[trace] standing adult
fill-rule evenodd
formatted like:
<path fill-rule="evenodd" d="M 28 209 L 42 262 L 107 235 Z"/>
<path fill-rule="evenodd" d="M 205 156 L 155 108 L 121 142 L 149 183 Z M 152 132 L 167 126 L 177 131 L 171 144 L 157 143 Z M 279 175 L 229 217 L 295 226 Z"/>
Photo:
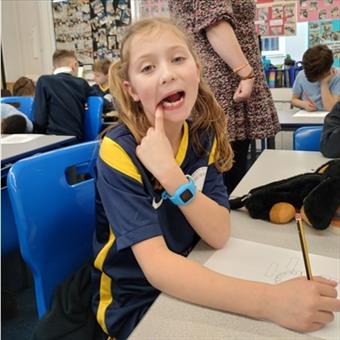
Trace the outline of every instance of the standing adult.
<path fill-rule="evenodd" d="M 231 170 L 225 174 L 225 183 L 230 193 L 242 178 L 247 170 L 247 158 L 250 141 L 256 139 L 261 139 L 274 136 L 280 129 L 279 122 L 270 91 L 265 81 L 261 61 L 261 57 L 254 23 L 255 17 L 256 5 L 254 1 L 234 0 L 169 0 L 170 15 L 192 36 L 194 45 L 203 63 L 203 73 L 215 96 L 228 118 L 228 131 L 234 153 L 234 164 Z"/>

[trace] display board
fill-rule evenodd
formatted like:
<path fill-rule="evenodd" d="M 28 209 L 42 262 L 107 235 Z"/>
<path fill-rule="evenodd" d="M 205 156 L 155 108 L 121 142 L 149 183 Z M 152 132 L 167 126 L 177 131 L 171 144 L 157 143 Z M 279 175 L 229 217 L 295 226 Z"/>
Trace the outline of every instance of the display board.
<path fill-rule="evenodd" d="M 334 20 L 321 20 L 313 22 L 308 22 L 308 46 L 311 47 L 318 44 L 325 44 L 332 50 L 334 58 L 334 67 L 340 67 L 340 19 L 336 19 Z"/>
<path fill-rule="evenodd" d="M 52 1 L 52 8 L 57 49 L 64 49 L 73 50 L 76 52 L 79 62 L 83 64 L 92 64 L 96 59 L 107 58 L 113 61 L 117 60 L 119 56 L 120 43 L 127 27 L 131 21 L 131 11 L 130 0 L 67 0 L 61 1 Z"/>
<path fill-rule="evenodd" d="M 296 35 L 296 1 L 284 1 L 262 0 L 257 0 L 256 9 L 256 16 L 255 20 L 256 30 L 257 34 L 261 35 L 261 37 L 274 36 L 291 36 Z"/>
<path fill-rule="evenodd" d="M 139 16 L 143 18 L 144 17 L 148 17 L 157 15 L 158 16 L 167 16 L 169 15 L 168 2 L 167 0 L 135 0 L 139 8 Z"/>
<path fill-rule="evenodd" d="M 331 19 L 335 19 L 339 18 L 340 12 L 340 0 L 299 0 L 298 3 L 298 19 L 297 17 L 298 22 L 315 21 L 320 20 Z"/>

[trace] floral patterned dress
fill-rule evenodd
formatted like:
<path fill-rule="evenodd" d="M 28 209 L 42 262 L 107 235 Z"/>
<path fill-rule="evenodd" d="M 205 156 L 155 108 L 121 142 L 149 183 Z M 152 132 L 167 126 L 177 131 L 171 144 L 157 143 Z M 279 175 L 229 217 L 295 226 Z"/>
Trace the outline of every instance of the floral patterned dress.
<path fill-rule="evenodd" d="M 270 91 L 264 78 L 260 52 L 254 23 L 256 6 L 254 0 L 169 0 L 169 8 L 171 16 L 191 35 L 195 47 L 202 60 L 204 76 L 228 118 L 228 130 L 230 140 L 259 139 L 273 136 L 281 129 Z M 244 54 L 253 68 L 255 75 L 255 81 L 251 97 L 245 102 L 237 103 L 233 101 L 233 95 L 239 83 L 240 79 L 212 48 L 206 36 L 206 29 L 215 23 L 224 20 L 231 24 Z"/>

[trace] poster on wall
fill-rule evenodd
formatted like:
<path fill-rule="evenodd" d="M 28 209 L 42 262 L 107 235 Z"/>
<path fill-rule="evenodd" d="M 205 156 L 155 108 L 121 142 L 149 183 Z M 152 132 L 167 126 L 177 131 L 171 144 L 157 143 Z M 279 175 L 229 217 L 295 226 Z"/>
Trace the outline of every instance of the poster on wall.
<path fill-rule="evenodd" d="M 161 16 L 169 16 L 168 1 L 166 0 L 137 0 L 139 9 L 138 9 L 140 17 Z"/>
<path fill-rule="evenodd" d="M 273 36 L 291 36 L 296 35 L 296 1 L 270 1 L 258 0 L 256 6 L 256 17 L 255 22 L 257 34 L 261 35 L 262 37 Z"/>
<path fill-rule="evenodd" d="M 79 62 L 83 64 L 92 64 L 96 59 L 106 58 L 115 62 L 119 57 L 120 43 L 127 27 L 131 21 L 131 17 L 130 0 L 58 0 L 52 2 L 54 24 L 56 41 L 56 48 L 72 50 L 76 52 Z"/>
<path fill-rule="evenodd" d="M 315 21 L 320 20 L 331 19 L 335 19 L 339 18 L 340 14 L 340 0 L 299 0 L 298 3 L 298 19 L 297 17 L 298 22 Z"/>
<path fill-rule="evenodd" d="M 318 44 L 325 44 L 332 50 L 334 58 L 334 67 L 340 67 L 340 18 L 335 20 L 321 20 L 313 22 L 308 22 L 308 48 Z"/>

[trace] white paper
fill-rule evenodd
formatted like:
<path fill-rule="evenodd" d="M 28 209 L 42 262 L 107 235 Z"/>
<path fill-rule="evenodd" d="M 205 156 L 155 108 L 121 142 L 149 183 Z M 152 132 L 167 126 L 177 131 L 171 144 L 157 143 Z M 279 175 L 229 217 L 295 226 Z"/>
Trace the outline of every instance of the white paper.
<path fill-rule="evenodd" d="M 216 251 L 212 257 L 205 263 L 205 266 L 220 273 L 231 276 L 249 280 L 272 283 L 277 283 L 299 276 L 305 276 L 305 269 L 302 254 L 302 252 L 239 239 L 231 238 L 224 249 Z M 337 259 L 313 254 L 309 254 L 312 272 L 312 274 L 325 277 L 334 280 L 338 282 L 337 290 L 340 297 L 340 259 Z M 340 339 L 340 316 L 337 312 L 334 321 L 329 324 L 319 331 L 308 333 L 324 339 Z"/>
<path fill-rule="evenodd" d="M 295 117 L 310 117 L 308 118 L 317 117 L 324 117 L 330 112 L 326 111 L 317 111 L 309 112 L 305 110 L 299 110 L 292 116 Z"/>
<path fill-rule="evenodd" d="M 38 138 L 42 136 L 43 135 L 37 134 L 14 134 L 4 137 L 1 138 L 1 144 L 12 144 L 25 143 L 33 140 Z"/>

